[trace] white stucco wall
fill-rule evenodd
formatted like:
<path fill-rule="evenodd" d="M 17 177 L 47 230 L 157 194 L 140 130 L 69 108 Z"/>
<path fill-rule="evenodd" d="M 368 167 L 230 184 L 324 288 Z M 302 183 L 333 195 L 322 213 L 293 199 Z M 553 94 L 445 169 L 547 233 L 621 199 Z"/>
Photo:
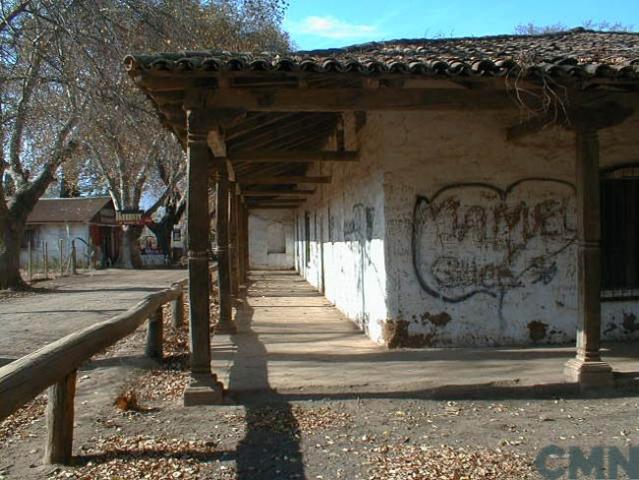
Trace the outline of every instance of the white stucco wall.
<path fill-rule="evenodd" d="M 75 223 L 67 224 L 50 224 L 32 225 L 27 228 L 34 230 L 33 254 L 33 260 L 35 265 L 40 265 L 43 261 L 43 245 L 46 241 L 48 252 L 48 258 L 51 266 L 58 263 L 59 259 L 59 240 L 63 239 L 63 250 L 65 261 L 67 260 L 70 254 L 71 244 L 71 240 L 75 240 L 77 256 L 78 266 L 84 267 L 88 262 L 86 244 L 78 239 L 81 239 L 88 243 L 89 241 L 89 227 L 87 224 Z M 21 251 L 21 264 L 25 269 L 28 261 L 28 250 L 24 247 Z"/>
<path fill-rule="evenodd" d="M 577 321 L 576 258 L 576 212 L 574 182 L 574 133 L 558 128 L 532 135 L 519 142 L 506 142 L 505 129 L 519 120 L 511 115 L 483 113 L 422 113 L 395 113 L 369 117 L 369 122 L 382 122 L 385 134 L 384 153 L 385 163 L 384 186 L 386 226 L 386 259 L 389 311 L 387 339 L 404 346 L 491 345 L 528 344 L 532 342 L 559 343 L 574 341 Z M 620 324 L 637 310 L 636 301 L 602 305 L 604 338 L 628 338 L 636 335 Z M 608 165 L 627 160 L 636 150 L 629 135 L 610 138 L 610 132 L 601 132 L 602 164 Z"/>
<path fill-rule="evenodd" d="M 294 269 L 294 225 L 295 219 L 293 210 L 277 210 L 260 209 L 251 211 L 249 217 L 249 262 L 251 269 Z"/>
<path fill-rule="evenodd" d="M 296 214 L 296 269 L 348 317 L 358 323 L 374 340 L 394 346 L 471 346 L 574 342 L 577 327 L 575 163 L 574 132 L 552 127 L 514 142 L 506 141 L 506 129 L 520 121 L 519 113 L 485 112 L 368 112 L 366 124 L 359 134 L 360 162 L 353 164 L 329 163 L 317 166 L 310 174 L 333 176 L 332 184 L 316 186 L 317 191 Z M 633 132 L 639 127 L 636 115 L 622 126 L 600 131 L 602 168 L 639 159 Z M 630 300 L 602 303 L 603 339 L 629 339 L 639 337 L 639 302 Z M 309 257 L 304 242 L 306 213 L 310 221 Z"/>
<path fill-rule="evenodd" d="M 315 185 L 316 192 L 298 212 L 296 224 L 296 268 L 310 283 L 320 289 L 333 304 L 360 327 L 373 339 L 381 343 L 383 322 L 387 317 L 386 294 L 386 278 L 384 252 L 384 233 L 385 229 L 382 161 L 376 152 L 380 147 L 374 140 L 381 136 L 374 125 L 365 127 L 361 133 L 371 141 L 361 144 L 359 162 L 329 163 L 318 165 L 311 175 L 332 175 L 332 183 L 325 185 Z M 305 237 L 305 216 L 308 212 L 310 223 L 310 257 L 306 256 Z"/>

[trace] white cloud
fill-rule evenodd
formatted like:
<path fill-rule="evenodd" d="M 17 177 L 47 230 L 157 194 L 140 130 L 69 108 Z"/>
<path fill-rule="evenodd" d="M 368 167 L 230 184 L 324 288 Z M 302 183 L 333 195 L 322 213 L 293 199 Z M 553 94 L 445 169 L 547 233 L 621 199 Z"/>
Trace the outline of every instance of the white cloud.
<path fill-rule="evenodd" d="M 367 37 L 379 35 L 379 31 L 375 26 L 364 24 L 354 24 L 343 21 L 331 16 L 309 16 L 299 21 L 288 21 L 288 29 L 294 34 L 313 35 L 319 37 L 333 39 L 351 39 Z"/>

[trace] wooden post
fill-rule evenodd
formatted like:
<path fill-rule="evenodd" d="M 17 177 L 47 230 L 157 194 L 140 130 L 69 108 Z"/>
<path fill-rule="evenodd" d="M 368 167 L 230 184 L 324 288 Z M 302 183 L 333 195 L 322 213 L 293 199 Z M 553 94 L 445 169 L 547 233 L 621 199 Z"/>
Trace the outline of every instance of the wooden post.
<path fill-rule="evenodd" d="M 75 244 L 75 240 L 71 240 L 71 254 L 70 258 L 71 272 L 72 275 L 77 275 L 77 253 Z"/>
<path fill-rule="evenodd" d="M 244 223 L 243 219 L 244 211 L 244 206 L 241 200 L 240 192 L 238 191 L 237 205 L 238 205 L 237 235 L 238 251 L 238 281 L 240 285 L 240 290 L 245 289 L 245 272 L 244 257 L 245 259 L 244 251 L 245 247 L 244 242 L 244 231 L 243 233 Z"/>
<path fill-rule="evenodd" d="M 207 142 L 207 130 L 205 116 L 201 111 L 187 111 L 188 132 L 187 141 L 188 162 L 187 167 L 187 213 L 189 288 L 189 314 L 191 365 L 191 380 L 184 393 L 184 406 L 219 403 L 222 401 L 223 388 L 211 370 L 210 334 L 209 325 L 209 269 L 208 265 L 209 249 L 208 173 L 212 155 Z"/>
<path fill-rule="evenodd" d="M 64 274 L 64 250 L 63 252 L 64 245 L 64 241 L 63 239 L 59 239 L 58 245 L 59 251 L 59 273 L 61 278 Z"/>
<path fill-rule="evenodd" d="M 566 363 L 565 372 L 568 379 L 579 383 L 581 387 L 601 387 L 614 385 L 614 377 L 610 365 L 602 361 L 600 353 L 601 323 L 600 287 L 601 279 L 600 250 L 600 189 L 599 166 L 599 142 L 596 130 L 578 130 L 576 134 L 576 180 L 577 202 L 578 240 L 577 265 L 578 299 L 577 353 L 575 358 Z"/>
<path fill-rule="evenodd" d="M 249 253 L 249 213 L 248 208 L 245 204 L 243 207 L 243 214 L 242 218 L 243 224 L 243 243 L 244 247 L 243 251 L 244 257 L 244 282 L 248 285 L 249 274 L 250 270 Z"/>
<path fill-rule="evenodd" d="M 229 237 L 229 199 L 228 176 L 225 159 L 217 159 L 215 176 L 216 184 L 216 250 L 218 262 L 219 319 L 215 332 L 217 333 L 232 334 L 237 332 L 236 327 L 232 320 L 231 264 L 228 245 Z"/>
<path fill-rule="evenodd" d="M 149 357 L 161 361 L 163 357 L 163 314 L 162 307 L 160 307 L 148 318 L 147 333 L 145 351 L 145 355 Z"/>
<path fill-rule="evenodd" d="M 43 242 L 43 253 L 44 273 L 44 278 L 48 280 L 48 246 L 47 242 Z"/>
<path fill-rule="evenodd" d="M 45 448 L 44 463 L 49 464 L 69 464 L 72 456 L 74 412 L 74 401 L 76 385 L 76 371 L 74 370 L 57 383 L 48 388 L 48 396 L 46 412 L 47 434 L 47 440 Z"/>
<path fill-rule="evenodd" d="M 173 328 L 177 329 L 183 326 L 184 322 L 184 294 L 181 292 L 175 300 L 171 302 L 172 323 L 171 324 Z"/>
<path fill-rule="evenodd" d="M 229 204 L 230 210 L 229 247 L 230 246 L 229 252 L 230 256 L 229 257 L 231 273 L 231 290 L 233 298 L 237 300 L 239 296 L 239 266 L 238 262 L 239 256 L 238 218 L 238 203 L 239 197 L 237 193 L 237 184 L 233 182 L 229 190 L 230 200 Z"/>
<path fill-rule="evenodd" d="M 33 241 L 29 240 L 28 245 L 28 278 L 29 282 L 32 282 L 33 278 L 33 249 L 32 242 Z"/>

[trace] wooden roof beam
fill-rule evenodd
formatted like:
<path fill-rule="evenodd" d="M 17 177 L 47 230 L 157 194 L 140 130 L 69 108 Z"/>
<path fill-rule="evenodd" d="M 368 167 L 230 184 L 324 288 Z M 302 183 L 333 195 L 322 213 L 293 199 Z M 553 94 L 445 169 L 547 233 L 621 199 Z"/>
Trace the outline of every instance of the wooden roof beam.
<path fill-rule="evenodd" d="M 243 177 L 239 178 L 239 183 L 243 185 L 269 185 L 292 184 L 306 183 L 311 184 L 323 184 L 330 183 L 332 178 L 331 176 L 315 176 L 311 177 L 303 176 L 264 176 L 262 177 L 257 176 L 253 177 Z"/>
<path fill-rule="evenodd" d="M 288 206 L 295 207 L 301 205 L 305 203 L 306 199 L 289 199 L 289 201 L 284 201 L 284 199 L 274 199 L 261 199 L 251 198 L 249 199 L 245 199 L 245 203 L 252 206 L 259 205 L 267 205 Z"/>
<path fill-rule="evenodd" d="M 292 210 L 296 208 L 296 206 L 274 205 L 249 205 L 246 207 L 250 210 L 263 209 L 290 209 Z"/>
<path fill-rule="evenodd" d="M 313 190 L 264 190 L 260 191 L 244 190 L 242 194 L 245 198 L 252 197 L 291 197 L 306 196 L 314 194 L 316 192 Z"/>
<path fill-rule="evenodd" d="M 408 111 L 423 110 L 486 110 L 511 109 L 517 107 L 504 91 L 497 91 L 493 94 L 486 91 L 451 89 L 401 88 L 367 89 L 348 88 L 324 89 L 281 89 L 262 91 L 255 89 L 234 89 L 211 89 L 206 91 L 206 104 L 208 108 L 220 108 L 243 109 L 250 111 L 319 112 L 334 112 L 352 110 L 404 110 Z"/>
<path fill-rule="evenodd" d="M 294 150 L 284 150 L 280 151 L 242 152 L 229 155 L 229 159 L 233 162 L 262 163 L 310 163 L 318 161 L 321 162 L 339 162 L 358 161 L 358 152 L 346 151 L 332 151 L 302 150 L 298 151 Z"/>

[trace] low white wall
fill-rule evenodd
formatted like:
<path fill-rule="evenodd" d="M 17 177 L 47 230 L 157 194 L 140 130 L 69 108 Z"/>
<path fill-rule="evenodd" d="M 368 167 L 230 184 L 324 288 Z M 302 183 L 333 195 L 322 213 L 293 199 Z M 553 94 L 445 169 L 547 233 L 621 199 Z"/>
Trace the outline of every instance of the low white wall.
<path fill-rule="evenodd" d="M 294 210 L 260 209 L 251 211 L 249 217 L 249 263 L 251 269 L 273 269 L 278 270 L 294 268 Z"/>

